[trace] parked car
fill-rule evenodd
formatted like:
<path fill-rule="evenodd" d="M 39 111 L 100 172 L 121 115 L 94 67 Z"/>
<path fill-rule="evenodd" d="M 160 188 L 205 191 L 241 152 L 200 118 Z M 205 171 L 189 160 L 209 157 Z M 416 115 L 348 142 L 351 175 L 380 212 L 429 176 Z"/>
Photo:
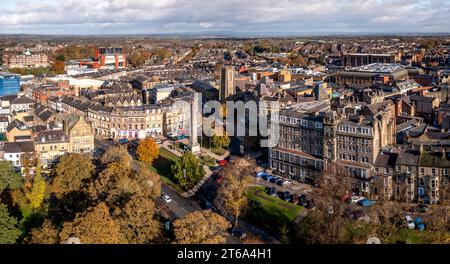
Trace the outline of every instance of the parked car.
<path fill-rule="evenodd" d="M 357 203 L 359 204 L 359 205 L 364 207 L 368 207 L 374 205 L 375 203 L 375 202 L 369 199 L 365 198 Z"/>
<path fill-rule="evenodd" d="M 304 194 L 303 194 L 299 196 L 299 203 L 301 206 L 306 207 L 307 203 L 308 205 L 308 200 L 306 195 Z"/>
<path fill-rule="evenodd" d="M 270 174 L 263 176 L 262 178 L 267 181 L 269 181 L 275 177 L 272 175 L 268 175 Z"/>
<path fill-rule="evenodd" d="M 405 218 L 408 229 L 415 229 L 415 225 L 413 220 L 411 216 L 410 215 L 406 215 Z"/>
<path fill-rule="evenodd" d="M 218 176 L 216 180 L 217 183 L 221 183 L 223 181 L 224 177 L 224 176 L 225 175 L 222 174 L 218 175 Z"/>
<path fill-rule="evenodd" d="M 106 140 L 106 141 L 111 142 L 115 141 L 114 140 L 113 138 L 109 138 L 107 139 Z"/>
<path fill-rule="evenodd" d="M 267 173 L 263 171 L 256 173 L 256 177 L 259 178 L 263 177 L 263 176 L 267 175 Z"/>
<path fill-rule="evenodd" d="M 277 179 L 276 184 L 280 186 L 284 186 L 283 185 L 284 180 L 282 179 Z"/>
<path fill-rule="evenodd" d="M 276 188 L 272 187 L 271 187 L 267 189 L 267 194 L 271 196 L 277 196 L 277 192 Z"/>
<path fill-rule="evenodd" d="M 124 139 L 120 139 L 119 142 L 121 144 L 125 144 L 129 143 L 129 140 L 125 138 Z"/>
<path fill-rule="evenodd" d="M 425 224 L 423 223 L 423 219 L 418 217 L 416 218 L 415 218 L 414 222 L 415 228 L 419 229 L 420 231 L 424 231 L 425 227 Z"/>
<path fill-rule="evenodd" d="M 169 203 L 173 200 L 166 194 L 162 194 L 161 196 L 162 200 L 166 202 L 167 203 Z"/>
<path fill-rule="evenodd" d="M 223 167 L 227 165 L 228 163 L 229 162 L 225 160 L 221 160 L 218 162 L 219 166 Z"/>
<path fill-rule="evenodd" d="M 233 228 L 232 228 L 230 232 L 233 235 L 241 239 L 242 239 L 246 238 L 247 234 L 246 233 L 243 229 L 239 228 L 235 228 L 237 227 Z"/>
<path fill-rule="evenodd" d="M 268 181 L 275 184 L 279 179 L 280 178 L 275 177 L 271 179 Z"/>
<path fill-rule="evenodd" d="M 353 204 L 357 204 L 361 201 L 365 199 L 364 197 L 356 196 L 352 196 L 350 200 L 350 203 Z"/>
<path fill-rule="evenodd" d="M 314 209 L 315 207 L 315 202 L 312 198 L 311 200 L 308 200 L 306 205 L 305 208 L 308 209 Z"/>
<path fill-rule="evenodd" d="M 156 139 L 155 142 L 156 144 L 160 144 L 163 142 L 159 139 Z"/>
<path fill-rule="evenodd" d="M 288 202 L 291 200 L 291 196 L 289 192 L 287 191 L 285 191 L 282 196 L 283 200 L 287 201 Z"/>
<path fill-rule="evenodd" d="M 293 183 L 291 181 L 285 180 L 282 182 L 282 186 L 289 186 Z"/>
<path fill-rule="evenodd" d="M 426 213 L 428 210 L 429 209 L 427 205 L 423 204 L 419 204 L 417 208 L 416 209 L 417 212 L 422 213 Z"/>

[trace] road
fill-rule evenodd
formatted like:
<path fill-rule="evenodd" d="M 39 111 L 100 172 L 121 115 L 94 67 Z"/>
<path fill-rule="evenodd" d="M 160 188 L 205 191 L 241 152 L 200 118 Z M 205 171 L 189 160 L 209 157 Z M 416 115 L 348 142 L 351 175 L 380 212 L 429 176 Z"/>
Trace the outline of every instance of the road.
<path fill-rule="evenodd" d="M 160 209 L 165 209 L 169 210 L 171 215 L 174 217 L 172 220 L 185 217 L 188 214 L 197 211 L 201 210 L 201 208 L 198 204 L 193 201 L 189 199 L 184 198 L 179 195 L 177 191 L 174 190 L 169 186 L 163 183 L 161 185 L 161 192 L 168 195 L 173 200 L 168 203 L 164 202 L 160 197 L 158 203 L 162 205 Z"/>

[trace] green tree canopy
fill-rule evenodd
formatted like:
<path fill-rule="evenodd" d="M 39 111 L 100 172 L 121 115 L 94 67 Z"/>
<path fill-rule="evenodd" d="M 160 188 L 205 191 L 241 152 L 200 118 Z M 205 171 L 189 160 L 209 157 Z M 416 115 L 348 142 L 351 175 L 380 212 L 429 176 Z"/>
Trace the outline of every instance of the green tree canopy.
<path fill-rule="evenodd" d="M 2 203 L 0 203 L 0 244 L 14 244 L 18 238 L 20 234 L 20 230 L 17 226 L 18 222 L 16 218 L 13 217 L 9 215 L 8 209 L 6 205 Z"/>
<path fill-rule="evenodd" d="M 172 170 L 174 177 L 179 185 L 183 190 L 188 190 L 196 185 L 202 178 L 205 174 L 204 168 L 202 166 L 196 156 L 191 153 L 193 152 L 185 152 L 182 157 L 178 159 L 174 165 L 172 165 Z"/>
<path fill-rule="evenodd" d="M 21 176 L 18 172 L 16 172 L 14 168 L 10 162 L 6 161 L 0 161 L 0 193 L 4 191 L 6 189 L 10 189 L 12 190 L 17 189 L 22 187 L 23 183 Z"/>

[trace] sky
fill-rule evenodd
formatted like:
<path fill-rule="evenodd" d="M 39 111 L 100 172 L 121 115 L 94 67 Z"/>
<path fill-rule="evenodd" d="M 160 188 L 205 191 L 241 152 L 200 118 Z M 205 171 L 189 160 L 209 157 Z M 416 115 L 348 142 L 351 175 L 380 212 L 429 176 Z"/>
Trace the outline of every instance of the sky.
<path fill-rule="evenodd" d="M 450 0 L 223 0 L 219 1 L 215 0 L 0 0 L 0 34 L 67 34 L 86 35 L 109 34 L 163 34 L 186 33 L 227 32 L 246 34 L 272 34 L 369 33 L 450 33 Z"/>

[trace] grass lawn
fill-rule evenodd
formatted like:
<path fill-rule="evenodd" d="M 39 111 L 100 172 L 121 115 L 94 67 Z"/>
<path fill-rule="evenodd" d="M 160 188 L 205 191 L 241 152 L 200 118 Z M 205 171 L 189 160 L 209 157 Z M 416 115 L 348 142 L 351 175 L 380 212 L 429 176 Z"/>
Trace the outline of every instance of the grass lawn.
<path fill-rule="evenodd" d="M 412 230 L 408 229 L 402 229 L 396 234 L 395 234 L 390 238 L 388 242 L 391 243 L 395 243 L 398 241 L 404 242 L 408 244 L 425 244 L 430 243 L 430 242 L 427 236 L 427 232 L 423 232 L 419 230 L 415 229 Z"/>
<path fill-rule="evenodd" d="M 150 168 L 150 170 L 160 175 L 161 176 L 161 180 L 166 184 L 170 186 L 178 191 L 181 191 L 177 184 L 174 183 L 173 175 L 172 174 L 171 167 L 178 159 L 178 157 L 164 148 L 160 148 L 160 154 L 159 156 L 149 168 Z"/>
<path fill-rule="evenodd" d="M 273 197 L 266 194 L 264 187 L 257 187 L 253 187 L 248 190 L 247 196 L 250 201 L 251 205 L 249 210 L 247 213 L 247 217 L 251 219 L 253 223 L 254 222 L 265 227 L 270 230 L 277 232 L 282 225 L 287 225 L 293 221 L 296 217 L 304 208 L 282 200 L 277 197 Z"/>

